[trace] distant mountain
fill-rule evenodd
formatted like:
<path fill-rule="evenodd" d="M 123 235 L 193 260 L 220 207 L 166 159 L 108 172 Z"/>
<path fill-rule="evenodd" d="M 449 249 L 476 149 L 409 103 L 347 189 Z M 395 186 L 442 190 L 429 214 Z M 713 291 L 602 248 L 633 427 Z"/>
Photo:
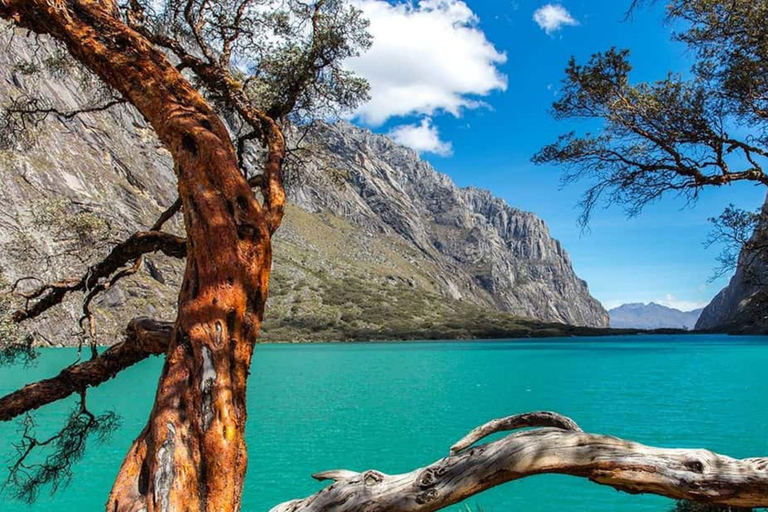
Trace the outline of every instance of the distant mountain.
<path fill-rule="evenodd" d="M 639 303 L 625 304 L 616 308 L 609 310 L 610 326 L 614 328 L 657 329 L 664 328 L 674 328 L 690 330 L 694 329 L 697 321 L 702 312 L 702 309 L 686 312 L 651 302 L 647 304 Z"/>

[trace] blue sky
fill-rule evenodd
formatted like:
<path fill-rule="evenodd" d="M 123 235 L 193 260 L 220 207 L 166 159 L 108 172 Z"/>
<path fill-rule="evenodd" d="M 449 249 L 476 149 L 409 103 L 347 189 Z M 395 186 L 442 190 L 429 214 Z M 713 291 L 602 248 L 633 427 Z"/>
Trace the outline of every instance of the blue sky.
<path fill-rule="evenodd" d="M 355 121 L 419 149 L 437 170 L 448 174 L 460 185 L 487 188 L 513 206 L 539 214 L 571 255 L 577 275 L 588 281 L 592 294 L 608 308 L 627 302 L 660 302 L 687 310 L 706 304 L 727 282 L 727 278 L 708 283 L 719 250 L 702 246 L 711 228 L 707 219 L 720 213 L 729 203 L 755 210 L 765 198 L 765 189 L 746 184 L 706 191 L 695 205 L 688 206 L 673 196 L 647 207 L 639 217 L 627 219 L 619 208 L 596 210 L 587 233 L 580 232 L 576 204 L 585 186 L 579 184 L 560 189 L 558 168 L 535 167 L 529 160 L 538 149 L 576 126 L 552 120 L 549 111 L 571 55 L 583 62 L 593 53 L 613 46 L 632 49 L 633 81 L 661 79 L 670 71 L 685 73 L 690 65 L 690 54 L 684 46 L 671 40 L 672 27 L 664 22 L 661 6 L 638 11 L 629 22 L 623 19 L 630 0 L 559 1 L 425 0 L 410 5 L 380 0 L 355 0 L 370 15 L 375 39 L 372 53 L 351 66 L 372 81 L 374 101 L 358 113 Z"/>

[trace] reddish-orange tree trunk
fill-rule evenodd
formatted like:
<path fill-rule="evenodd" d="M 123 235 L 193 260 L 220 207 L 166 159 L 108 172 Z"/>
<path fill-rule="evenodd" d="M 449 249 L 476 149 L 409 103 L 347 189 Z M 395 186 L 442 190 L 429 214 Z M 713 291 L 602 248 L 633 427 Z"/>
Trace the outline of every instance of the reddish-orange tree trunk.
<path fill-rule="evenodd" d="M 202 97 L 159 50 L 119 20 L 112 0 L 0 0 L 0 16 L 32 31 L 53 36 L 67 46 L 72 55 L 118 91 L 146 117 L 173 156 L 188 238 L 187 265 L 178 304 L 178 316 L 149 421 L 130 451 L 118 475 L 107 506 L 109 511 L 238 511 L 247 460 L 244 433 L 246 418 L 246 383 L 255 339 L 259 330 L 267 293 L 271 256 L 270 236 L 280 221 L 284 201 L 279 174 L 284 152 L 282 135 L 275 124 L 264 123 L 270 134 L 270 155 L 265 171 L 265 204 L 260 206 L 239 170 L 236 155 L 225 126 Z"/>

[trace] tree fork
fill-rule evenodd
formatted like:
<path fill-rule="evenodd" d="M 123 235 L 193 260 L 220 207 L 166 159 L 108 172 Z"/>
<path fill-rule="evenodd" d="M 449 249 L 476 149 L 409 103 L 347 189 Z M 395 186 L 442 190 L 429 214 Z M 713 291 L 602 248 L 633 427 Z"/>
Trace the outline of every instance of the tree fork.
<path fill-rule="evenodd" d="M 388 475 L 371 470 L 360 473 L 346 470 L 325 471 L 312 476 L 318 480 L 335 480 L 333 484 L 307 498 L 284 503 L 273 508 L 271 512 L 430 512 L 442 509 L 503 483 L 539 474 L 563 474 L 581 477 L 631 494 L 648 493 L 703 503 L 753 508 L 768 506 L 768 458 L 734 459 L 705 450 L 654 448 L 614 437 L 585 433 L 570 419 L 551 412 L 538 412 L 514 416 L 490 422 L 474 430 L 451 448 L 451 455 L 428 466 L 400 475 Z M 512 434 L 495 442 L 472 447 L 475 442 L 494 433 L 525 427 L 547 427 Z"/>
<path fill-rule="evenodd" d="M 261 324 L 271 264 L 271 234 L 279 224 L 284 202 L 280 170 L 285 151 L 281 132 L 273 122 L 265 170 L 264 207 L 257 202 L 239 168 L 235 150 L 225 126 L 205 100 L 158 48 L 118 19 L 115 2 L 94 0 L 0 0 L 0 16 L 39 34 L 47 34 L 64 43 L 72 55 L 121 94 L 144 115 L 173 156 L 187 235 L 187 264 L 179 298 L 178 315 L 149 421 L 120 470 L 107 505 L 109 512 L 134 511 L 205 510 L 238 511 L 247 460 L 244 437 L 246 384 L 253 348 Z"/>

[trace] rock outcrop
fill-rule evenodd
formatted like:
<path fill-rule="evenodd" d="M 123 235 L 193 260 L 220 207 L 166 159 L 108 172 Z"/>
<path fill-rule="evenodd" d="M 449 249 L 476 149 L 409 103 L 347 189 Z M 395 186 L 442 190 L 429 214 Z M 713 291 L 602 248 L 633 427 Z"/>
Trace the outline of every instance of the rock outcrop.
<path fill-rule="evenodd" d="M 359 332 L 373 332 L 393 323 L 435 325 L 466 317 L 483 319 L 483 313 L 594 327 L 608 326 L 608 315 L 573 271 L 567 252 L 550 235 L 544 222 L 533 214 L 517 210 L 484 190 L 459 188 L 414 153 L 384 137 L 346 123 L 318 124 L 304 139 L 308 151 L 301 153 L 301 163 L 289 174 L 289 212 L 275 244 L 275 272 L 265 333 L 268 339 L 294 336 L 297 327 L 310 338 L 323 329 L 330 338 L 340 325 L 357 325 Z M 50 114 L 34 133 L 35 143 L 0 150 L 2 217 L 0 221 L 0 265 L 7 281 L 30 275 L 48 281 L 76 276 L 114 241 L 140 229 L 146 229 L 176 197 L 171 160 L 143 119 L 130 107 L 122 106 L 65 119 Z M 109 343 L 133 315 L 172 318 L 177 287 L 183 267 L 179 262 L 152 255 L 140 273 L 104 294 L 95 304 L 100 342 Z M 42 94 L 53 106 L 67 111 L 88 102 L 90 94 L 79 78 L 43 71 L 30 74 L 28 65 L 34 50 L 22 36 L 10 40 L 8 30 L 0 38 L 0 98 L 10 99 Z M 52 343 L 71 343 L 77 330 L 62 330 L 82 314 L 76 297 L 34 326 Z M 52 51 L 43 43 L 37 54 Z M 178 220 L 167 228 L 180 231 Z M 106 228 L 107 236 L 93 234 Z"/>
<path fill-rule="evenodd" d="M 704 330 L 751 334 L 768 334 L 768 264 L 764 255 L 758 256 L 747 250 L 742 250 L 738 262 L 736 272 L 726 287 L 718 293 L 703 311 L 696 325 L 696 330 Z M 768 197 L 763 209 L 762 222 L 757 226 L 754 236 L 768 241 Z"/>
<path fill-rule="evenodd" d="M 589 293 L 586 283 L 575 275 L 569 257 L 559 242 L 551 237 L 545 223 L 533 214 L 511 207 L 485 190 L 457 187 L 448 176 L 437 172 L 413 151 L 398 145 L 388 138 L 346 123 L 320 124 L 306 139 L 314 151 L 303 171 L 302 181 L 289 188 L 289 195 L 296 205 L 309 212 L 329 212 L 344 218 L 368 231 L 398 235 L 436 265 L 438 274 L 434 276 L 444 295 L 510 312 L 517 315 L 547 321 L 590 326 L 607 326 L 607 313 Z M 329 178 L 332 173 L 346 178 L 340 183 Z"/>

